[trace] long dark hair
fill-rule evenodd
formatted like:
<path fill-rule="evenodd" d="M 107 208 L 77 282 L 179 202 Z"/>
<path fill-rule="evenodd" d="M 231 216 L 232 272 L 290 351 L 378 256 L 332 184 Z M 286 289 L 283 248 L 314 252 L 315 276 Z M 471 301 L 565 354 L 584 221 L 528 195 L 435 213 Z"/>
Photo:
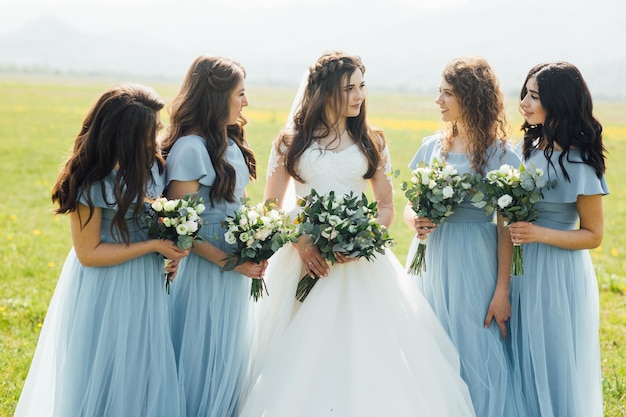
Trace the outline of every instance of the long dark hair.
<path fill-rule="evenodd" d="M 453 59 L 443 70 L 442 77 L 451 86 L 459 101 L 462 119 L 471 148 L 472 159 L 471 164 L 473 169 L 480 174 L 484 174 L 484 167 L 488 159 L 487 150 L 497 139 L 501 139 L 503 148 L 506 141 L 509 127 L 506 117 L 504 97 L 500 87 L 499 81 L 491 67 L 485 59 L 478 57 L 466 57 Z M 444 135 L 444 155 L 446 154 L 452 138 L 458 134 L 456 123 L 451 125 Z"/>
<path fill-rule="evenodd" d="M 286 169 L 293 178 L 302 181 L 297 170 L 298 160 L 314 140 L 328 136 L 332 129 L 336 129 L 337 118 L 329 119 L 330 112 L 334 113 L 331 117 L 344 110 L 348 104 L 344 102 L 343 91 L 345 81 L 349 79 L 353 72 L 358 70 L 365 74 L 365 68 L 359 57 L 336 51 L 323 54 L 310 69 L 307 87 L 304 94 L 301 107 L 296 113 L 293 120 L 295 131 L 292 135 L 285 131 L 281 133 L 276 144 L 276 148 L 280 153 L 285 148 L 284 157 Z M 384 136 L 382 131 L 369 126 L 366 121 L 366 100 L 364 100 L 358 116 L 347 118 L 346 128 L 368 161 L 368 169 L 363 178 L 372 178 L 381 164 L 382 154 L 385 144 Z"/>
<path fill-rule="evenodd" d="M 102 184 L 102 194 L 106 202 L 104 179 L 117 168 L 113 191 L 115 201 L 107 202 L 112 206 L 117 205 L 117 210 L 111 224 L 111 233 L 115 228 L 126 243 L 130 243 L 130 235 L 125 216 L 132 204 L 142 205 L 152 176 L 151 167 L 157 160 L 162 173 L 164 164 L 162 158 L 158 153 L 156 140 L 157 130 L 157 114 L 164 106 L 163 101 L 153 89 L 137 84 L 126 83 L 114 85 L 102 95 L 88 113 L 76 138 L 72 154 L 63 166 L 52 190 L 52 201 L 59 204 L 55 212 L 61 214 L 77 211 L 80 196 L 84 196 L 89 206 L 89 215 L 84 224 L 91 220 L 94 208 L 90 192 L 92 185 L 98 183 Z M 132 214 L 136 221 L 139 211 L 135 210 Z"/>
<path fill-rule="evenodd" d="M 535 78 L 537 85 L 540 102 L 546 113 L 545 122 L 540 125 L 530 125 L 526 120 L 520 129 L 524 132 L 523 145 L 523 153 L 524 159 L 528 159 L 536 147 L 535 143 L 537 139 L 541 140 L 544 147 L 543 151 L 546 158 L 552 165 L 551 158 L 556 143 L 563 151 L 559 157 L 559 164 L 566 180 L 571 180 L 563 164 L 564 157 L 569 159 L 569 151 L 574 148 L 579 150 L 583 162 L 593 167 L 598 178 L 602 177 L 605 171 L 606 150 L 602 141 L 602 127 L 598 120 L 593 116 L 593 106 L 591 94 L 579 70 L 573 65 L 567 62 L 557 62 L 535 65 L 529 72 L 522 88 L 520 96 L 523 101 L 527 93 L 526 85 L 529 79 Z"/>
<path fill-rule="evenodd" d="M 236 201 L 234 192 L 236 183 L 235 169 L 225 159 L 228 146 L 228 138 L 232 139 L 241 150 L 249 170 L 250 179 L 256 179 L 256 158 L 245 139 L 244 128 L 246 121 L 241 116 L 235 125 L 228 125 L 230 112 L 230 96 L 240 82 L 246 75 L 244 68 L 237 62 L 223 57 L 203 55 L 197 58 L 190 67 L 179 91 L 172 102 L 170 112 L 170 126 L 161 146 L 166 158 L 175 142 L 182 136 L 196 134 L 204 138 L 209 156 L 216 173 L 215 183 L 211 188 L 210 195 L 212 203 L 224 200 L 231 202 Z"/>

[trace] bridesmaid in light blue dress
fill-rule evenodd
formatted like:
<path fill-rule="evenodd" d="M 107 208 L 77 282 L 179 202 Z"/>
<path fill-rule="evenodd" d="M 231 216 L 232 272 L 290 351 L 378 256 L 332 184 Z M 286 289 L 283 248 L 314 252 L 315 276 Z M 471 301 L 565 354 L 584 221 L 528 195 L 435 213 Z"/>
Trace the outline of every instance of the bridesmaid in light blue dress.
<path fill-rule="evenodd" d="M 135 207 L 141 207 L 146 197 L 156 198 L 164 188 L 163 161 L 157 153 L 156 132 L 161 125 L 159 112 L 164 104 L 154 91 L 139 85 L 125 84 L 114 86 L 103 95 L 89 113 L 75 142 L 74 151 L 58 178 L 51 197 L 59 206 L 56 213 L 70 213 L 73 245 L 65 263 L 46 316 L 37 347 L 15 414 L 20 417 L 115 416 L 147 416 L 174 417 L 182 415 L 174 353 L 168 326 L 167 295 L 163 285 L 164 276 L 162 255 L 173 260 L 167 270 L 175 274 L 178 261 L 190 251 L 179 250 L 172 241 L 148 239 L 138 219 Z"/>
<path fill-rule="evenodd" d="M 477 417 L 525 416 L 519 387 L 512 376 L 512 366 L 506 353 L 507 321 L 510 315 L 509 287 L 512 245 L 502 219 L 486 215 L 485 210 L 473 207 L 468 198 L 438 227 L 428 219 L 417 217 L 409 204 L 405 207 L 404 221 L 416 234 L 409 251 L 406 266 L 410 265 L 420 240 L 428 236 L 425 256 L 426 268 L 413 279 L 428 301 L 456 346 L 461 360 L 461 374 L 468 386 Z M 505 164 L 518 167 L 521 162 L 512 145 L 505 139 L 507 125 L 504 110 L 504 103 L 497 79 L 489 65 L 484 59 L 472 57 L 454 59 L 444 68 L 437 104 L 441 107 L 443 121 L 449 124 L 447 130 L 426 138 L 409 165 L 413 171 L 421 161 L 430 163 L 444 160 L 456 168 L 459 174 L 476 173 L 484 174 Z"/>
<path fill-rule="evenodd" d="M 247 262 L 236 267 L 234 271 L 221 272 L 221 268 L 232 249 L 225 241 L 221 222 L 239 208 L 241 198 L 245 196 L 245 187 L 255 175 L 255 159 L 243 137 L 242 108 L 248 104 L 244 87 L 245 72 L 238 63 L 222 57 L 200 56 L 192 65 L 187 74 L 182 87 L 172 104 L 170 131 L 162 144 L 167 156 L 167 198 L 181 198 L 187 193 L 199 193 L 208 208 L 201 215 L 203 222 L 200 231 L 206 243 L 195 244 L 191 254 L 181 265 L 178 278 L 171 286 L 171 329 L 178 365 L 179 378 L 186 402 L 186 415 L 190 417 L 202 416 L 227 417 L 235 415 L 249 364 L 250 338 L 248 311 L 251 278 L 262 277 L 266 263 L 258 264 Z"/>
<path fill-rule="evenodd" d="M 524 274 L 514 279 L 512 285 L 511 337 L 513 358 L 521 381 L 529 415 L 541 417 L 602 417 L 603 411 L 599 333 L 599 306 L 597 282 L 588 250 L 600 246 L 603 236 L 602 196 L 609 193 L 605 178 L 605 151 L 602 141 L 602 126 L 593 116 L 591 95 L 578 69 L 570 63 L 559 62 L 538 65 L 530 70 L 521 92 L 521 110 L 525 118 L 522 148 L 525 164 L 542 169 L 547 178 L 558 180 L 555 188 L 544 190 L 544 197 L 536 206 L 539 213 L 535 223 L 519 222 L 510 225 L 510 235 L 515 243 L 523 244 L 524 258 Z"/>

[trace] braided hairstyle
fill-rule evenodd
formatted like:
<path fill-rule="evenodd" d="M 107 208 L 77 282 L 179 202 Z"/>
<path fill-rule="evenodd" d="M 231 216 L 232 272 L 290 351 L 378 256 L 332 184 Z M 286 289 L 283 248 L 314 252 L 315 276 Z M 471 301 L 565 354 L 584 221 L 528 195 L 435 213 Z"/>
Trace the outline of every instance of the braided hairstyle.
<path fill-rule="evenodd" d="M 216 180 L 210 191 L 211 204 L 225 200 L 231 202 L 236 201 L 234 191 L 236 183 L 235 168 L 226 161 L 225 157 L 228 147 L 228 138 L 232 139 L 240 149 L 248 167 L 250 179 L 256 179 L 256 158 L 245 139 L 244 128 L 246 120 L 241 116 L 235 125 L 228 125 L 230 110 L 230 96 L 239 83 L 246 75 L 244 68 L 237 62 L 227 58 L 216 56 L 202 55 L 193 62 L 186 75 L 180 90 L 172 102 L 170 112 L 170 126 L 166 135 L 162 142 L 162 151 L 166 157 L 177 140 L 186 135 L 196 134 L 204 138 L 209 156 L 216 173 Z"/>
<path fill-rule="evenodd" d="M 309 70 L 308 82 L 302 101 L 301 107 L 296 113 L 293 121 L 294 131 L 290 132 L 284 131 L 280 133 L 276 145 L 276 150 L 283 155 L 287 171 L 295 179 L 302 182 L 297 169 L 299 159 L 312 142 L 328 136 L 332 130 L 337 130 L 348 104 L 344 97 L 344 90 L 345 84 L 353 73 L 358 70 L 365 74 L 365 68 L 359 57 L 338 51 L 330 51 L 321 56 Z M 364 175 L 366 179 L 372 178 L 380 165 L 384 164 L 382 153 L 385 146 L 385 140 L 383 132 L 368 125 L 366 121 L 366 100 L 363 100 L 358 117 L 347 117 L 346 128 L 368 161 L 368 169 Z"/>
<path fill-rule="evenodd" d="M 484 174 L 484 167 L 488 158 L 487 150 L 497 139 L 501 139 L 503 148 L 506 141 L 509 128 L 505 112 L 505 103 L 498 79 L 491 67 L 485 59 L 478 57 L 467 57 L 453 59 L 443 70 L 442 77 L 451 86 L 459 101 L 462 121 L 466 128 L 466 134 L 471 148 L 467 150 L 472 153 L 471 167 L 478 173 Z M 458 133 L 458 126 L 454 123 L 444 131 L 443 152 L 445 157 L 453 139 Z"/>

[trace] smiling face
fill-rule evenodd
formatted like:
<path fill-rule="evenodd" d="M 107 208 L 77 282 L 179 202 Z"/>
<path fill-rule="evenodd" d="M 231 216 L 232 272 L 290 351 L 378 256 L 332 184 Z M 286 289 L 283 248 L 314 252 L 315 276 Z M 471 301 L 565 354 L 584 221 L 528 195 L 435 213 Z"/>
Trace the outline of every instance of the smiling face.
<path fill-rule="evenodd" d="M 539 125 L 544 123 L 546 118 L 546 112 L 541 102 L 537 82 L 535 77 L 530 77 L 525 86 L 526 92 L 520 103 L 520 108 L 524 117 L 529 125 Z"/>
<path fill-rule="evenodd" d="M 230 97 L 229 106 L 230 111 L 228 124 L 231 125 L 236 124 L 238 119 L 241 115 L 241 112 L 244 107 L 248 106 L 248 100 L 245 94 L 245 85 L 243 77 L 237 84 L 235 88 L 231 93 Z"/>
<path fill-rule="evenodd" d="M 461 117 L 461 109 L 459 100 L 453 88 L 449 83 L 442 79 L 439 89 L 439 94 L 436 100 L 436 104 L 438 104 L 441 110 L 441 117 L 444 122 L 450 122 L 459 121 Z"/>

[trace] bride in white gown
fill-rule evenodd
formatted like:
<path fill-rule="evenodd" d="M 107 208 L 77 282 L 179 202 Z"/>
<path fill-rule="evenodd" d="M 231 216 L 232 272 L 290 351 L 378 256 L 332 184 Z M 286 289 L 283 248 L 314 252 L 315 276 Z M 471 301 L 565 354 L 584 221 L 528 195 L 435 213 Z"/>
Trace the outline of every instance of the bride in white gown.
<path fill-rule="evenodd" d="M 371 262 L 339 257 L 338 263 L 328 266 L 310 240 L 302 237 L 298 244 L 284 247 L 271 258 L 266 275 L 269 292 L 257 305 L 258 345 L 251 384 L 241 409 L 240 417 L 302 417 L 339 416 L 344 417 L 475 416 L 468 390 L 461 377 L 458 354 L 427 302 L 412 282 L 393 253 L 388 250 Z M 297 109 L 292 125 L 279 134 L 273 147 L 264 197 L 285 198 L 290 180 L 294 178 L 296 195 L 305 196 L 313 189 L 323 194 L 333 190 L 336 194 L 365 192 L 369 183 L 378 205 L 380 223 L 388 227 L 393 220 L 394 210 L 389 155 L 382 132 L 369 127 L 366 122 L 364 67 L 358 57 L 338 52 L 323 54 L 310 70 L 302 99 L 296 98 Z M 321 277 L 302 304 L 294 300 L 298 281 L 307 272 Z"/>

